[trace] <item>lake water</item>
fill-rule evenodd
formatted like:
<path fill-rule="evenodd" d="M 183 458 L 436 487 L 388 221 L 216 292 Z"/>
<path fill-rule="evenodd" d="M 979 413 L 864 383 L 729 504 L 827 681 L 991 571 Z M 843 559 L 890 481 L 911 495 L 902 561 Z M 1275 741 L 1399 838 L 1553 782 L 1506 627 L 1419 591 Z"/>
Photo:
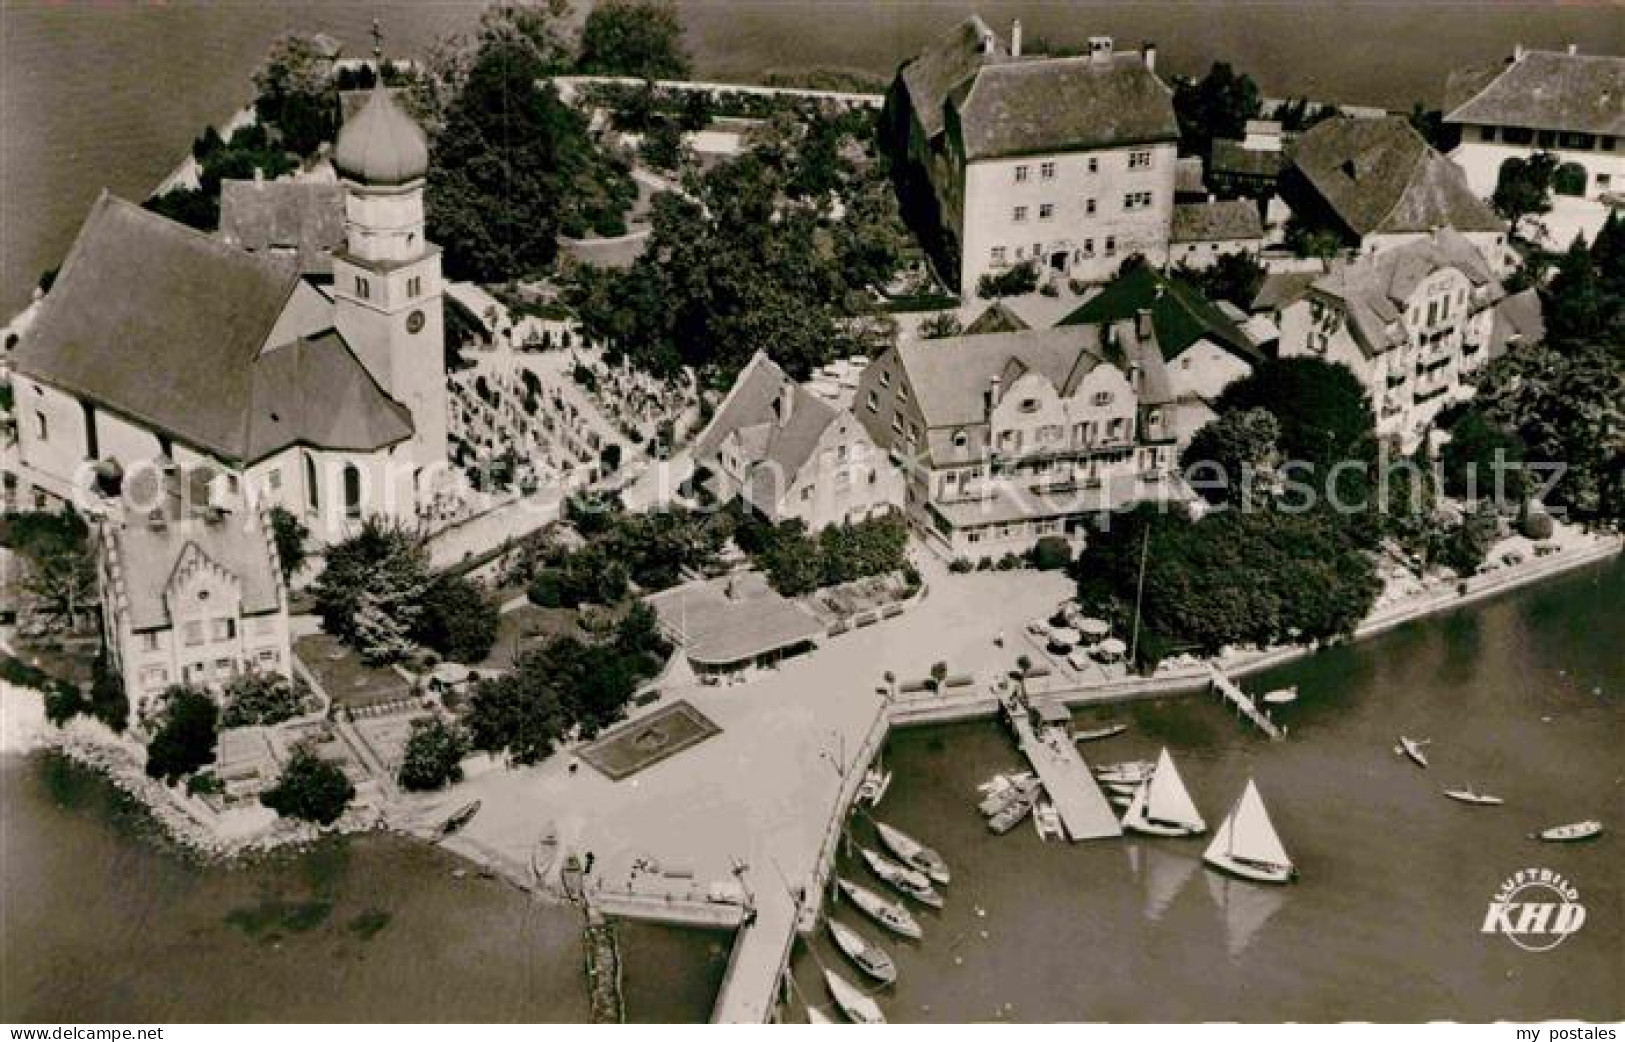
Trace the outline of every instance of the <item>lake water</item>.
<path fill-rule="evenodd" d="M 468 865 L 424 844 L 384 835 L 344 838 L 230 867 L 198 865 L 157 839 L 148 816 L 94 773 L 56 756 L 0 757 L 0 1020 L 59 1022 L 133 1021 L 230 1022 L 571 1022 L 588 1017 L 579 915 L 570 909 L 536 903 L 501 882 L 453 874 Z M 728 935 L 625 924 L 625 980 L 631 1017 L 664 1021 L 705 1020 L 725 966 Z"/>
<path fill-rule="evenodd" d="M 975 809 L 977 782 L 1022 763 L 1011 740 L 993 723 L 896 732 L 886 754 L 896 779 L 877 816 L 939 848 L 954 870 L 943 913 L 920 910 L 926 936 L 918 946 L 885 939 L 900 968 L 900 983 L 877 997 L 894 1020 L 1145 1021 L 1619 1019 L 1625 1012 L 1619 828 L 1625 828 L 1625 622 L 1625 564 L 1615 564 L 1399 630 L 1363 645 L 1332 651 L 1247 683 L 1257 690 L 1298 683 L 1301 701 L 1276 713 L 1292 732 L 1284 743 L 1269 743 L 1209 700 L 1171 700 L 1098 714 L 1132 723 L 1126 735 L 1083 747 L 1093 763 L 1151 757 L 1167 744 L 1210 827 L 1215 828 L 1249 776 L 1255 777 L 1302 881 L 1284 889 L 1229 882 L 1201 867 L 1202 840 L 1141 839 L 1074 845 L 1040 842 L 1029 822 L 1003 837 L 989 835 Z M 1480 931 L 1490 897 L 1506 877 L 1527 865 L 1557 869 L 1578 887 L 1589 920 L 1556 950 L 1534 955 Z M 1601 818 L 1614 831 L 1584 846 L 1541 845 L 1525 838 L 1530 829 L 1585 818 Z M 815 1003 L 828 1001 L 817 971 L 822 962 L 856 975 L 822 936 L 797 962 L 798 987 Z M 1441 797 L 1440 789 L 1464 784 L 1505 797 L 1504 807 L 1466 807 Z M 1399 733 L 1434 739 L 1425 773 L 1391 751 Z M 879 937 L 855 909 L 836 915 Z M 853 828 L 860 842 L 874 842 L 861 818 Z M 843 870 L 873 886 L 865 869 Z"/>
<path fill-rule="evenodd" d="M 441 35 L 474 27 L 482 4 L 473 0 L 382 0 L 365 3 L 325 0 L 238 2 L 103 0 L 7 0 L 0 8 L 0 309 L 8 313 L 25 302 L 40 272 L 58 264 L 91 201 L 103 187 L 133 198 L 144 197 L 178 161 L 205 124 L 225 118 L 251 96 L 250 74 L 274 36 L 290 27 L 332 33 L 360 54 L 371 49 L 367 29 L 375 15 L 384 20 L 391 54 L 412 55 Z M 1437 100 L 1451 66 L 1496 59 L 1518 42 L 1555 48 L 1575 40 L 1589 52 L 1625 53 L 1625 21 L 1612 3 L 1420 3 L 1413 0 L 1270 2 L 1227 0 L 1162 4 L 988 0 L 982 3 L 900 0 L 865 3 L 837 0 L 681 0 L 680 7 L 700 75 L 747 79 L 768 70 L 838 65 L 886 75 L 927 41 L 974 10 L 1003 32 L 1019 16 L 1028 40 L 1076 44 L 1092 33 L 1112 34 L 1125 45 L 1157 40 L 1164 71 L 1199 72 L 1218 57 L 1252 72 L 1268 92 L 1332 96 L 1353 103 L 1407 106 L 1416 98 Z"/>

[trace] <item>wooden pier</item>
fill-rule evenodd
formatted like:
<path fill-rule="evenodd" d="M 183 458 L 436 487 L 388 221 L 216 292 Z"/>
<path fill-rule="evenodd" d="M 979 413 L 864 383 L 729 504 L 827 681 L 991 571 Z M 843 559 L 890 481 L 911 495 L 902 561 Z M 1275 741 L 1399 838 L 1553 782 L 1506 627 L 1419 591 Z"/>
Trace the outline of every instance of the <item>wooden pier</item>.
<path fill-rule="evenodd" d="M 1215 666 L 1209 666 L 1212 689 L 1218 693 L 1223 700 L 1235 708 L 1239 714 L 1250 721 L 1273 740 L 1281 740 L 1285 738 L 1285 732 L 1272 721 L 1266 712 L 1261 709 L 1249 695 L 1227 677 Z"/>
<path fill-rule="evenodd" d="M 1027 757 L 1058 814 L 1068 837 L 1073 841 L 1121 837 L 1121 825 L 1094 778 L 1091 770 L 1069 735 L 1060 728 L 1035 729 L 1024 700 L 1013 695 L 1001 699 L 1006 717 L 1015 733 L 1018 746 Z"/>

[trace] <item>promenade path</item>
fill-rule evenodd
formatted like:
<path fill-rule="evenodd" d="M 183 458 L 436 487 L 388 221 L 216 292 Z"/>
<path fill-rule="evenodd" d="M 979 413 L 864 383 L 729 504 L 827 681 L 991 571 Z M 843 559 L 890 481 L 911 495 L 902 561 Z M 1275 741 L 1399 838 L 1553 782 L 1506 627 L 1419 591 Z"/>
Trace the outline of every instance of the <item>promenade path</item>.
<path fill-rule="evenodd" d="M 712 884 L 742 884 L 755 903 L 756 917 L 730 974 L 734 979 L 718 1009 L 718 1018 L 759 1020 L 767 1015 L 797 909 L 792 890 L 809 887 L 819 876 L 819 858 L 835 812 L 842 803 L 843 757 L 856 758 L 882 704 L 883 674 L 890 669 L 902 680 L 925 677 L 935 661 L 947 661 L 950 672 L 988 679 L 1011 668 L 1018 649 L 993 645 L 996 632 L 1016 633 L 1027 619 L 1048 614 L 1071 590 L 1061 573 L 997 572 L 950 575 L 935 561 L 921 561 L 931 593 L 904 615 L 834 638 L 813 653 L 789 661 L 751 683 L 719 688 L 697 686 L 668 690 L 658 706 L 683 697 L 721 727 L 723 733 L 617 783 L 584 765 L 571 775 L 568 756 L 556 756 L 535 767 L 480 770 L 456 790 L 457 800 L 481 799 L 484 807 L 463 831 L 470 841 L 514 876 L 525 875 L 534 845 L 551 821 L 566 848 L 593 855 L 590 891 L 670 897 L 675 902 L 703 901 Z"/>

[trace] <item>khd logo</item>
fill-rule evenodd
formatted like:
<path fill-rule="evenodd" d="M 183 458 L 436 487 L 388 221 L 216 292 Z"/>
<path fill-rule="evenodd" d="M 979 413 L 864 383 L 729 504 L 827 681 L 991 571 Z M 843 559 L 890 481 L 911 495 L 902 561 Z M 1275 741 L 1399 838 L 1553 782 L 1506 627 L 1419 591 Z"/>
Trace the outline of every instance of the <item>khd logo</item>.
<path fill-rule="evenodd" d="M 1502 884 L 1490 902 L 1481 932 L 1488 934 L 1504 934 L 1518 947 L 1531 952 L 1550 951 L 1582 927 L 1586 919 L 1586 908 L 1580 903 L 1578 890 L 1561 875 L 1549 869 L 1530 869 L 1518 870 Z"/>

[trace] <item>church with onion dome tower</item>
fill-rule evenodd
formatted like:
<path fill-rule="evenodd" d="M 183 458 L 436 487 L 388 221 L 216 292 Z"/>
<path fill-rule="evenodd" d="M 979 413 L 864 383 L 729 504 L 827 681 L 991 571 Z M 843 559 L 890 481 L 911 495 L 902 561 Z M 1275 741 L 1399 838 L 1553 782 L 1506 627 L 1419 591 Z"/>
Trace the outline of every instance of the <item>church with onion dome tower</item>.
<path fill-rule="evenodd" d="M 198 232 L 104 191 L 92 207 L 33 325 L 13 353 L 18 439 L 11 467 L 19 506 L 27 509 L 69 503 L 93 514 L 117 511 L 126 477 L 145 469 L 208 475 L 212 509 L 282 507 L 305 521 L 320 539 L 337 539 L 372 514 L 414 523 L 447 474 L 448 402 L 444 364 L 443 287 L 439 249 L 425 238 L 424 187 L 429 151 L 424 132 L 380 83 L 338 133 L 331 159 L 342 184 L 344 236 L 331 258 L 330 283 L 288 251 L 250 251 L 223 237 Z"/>

